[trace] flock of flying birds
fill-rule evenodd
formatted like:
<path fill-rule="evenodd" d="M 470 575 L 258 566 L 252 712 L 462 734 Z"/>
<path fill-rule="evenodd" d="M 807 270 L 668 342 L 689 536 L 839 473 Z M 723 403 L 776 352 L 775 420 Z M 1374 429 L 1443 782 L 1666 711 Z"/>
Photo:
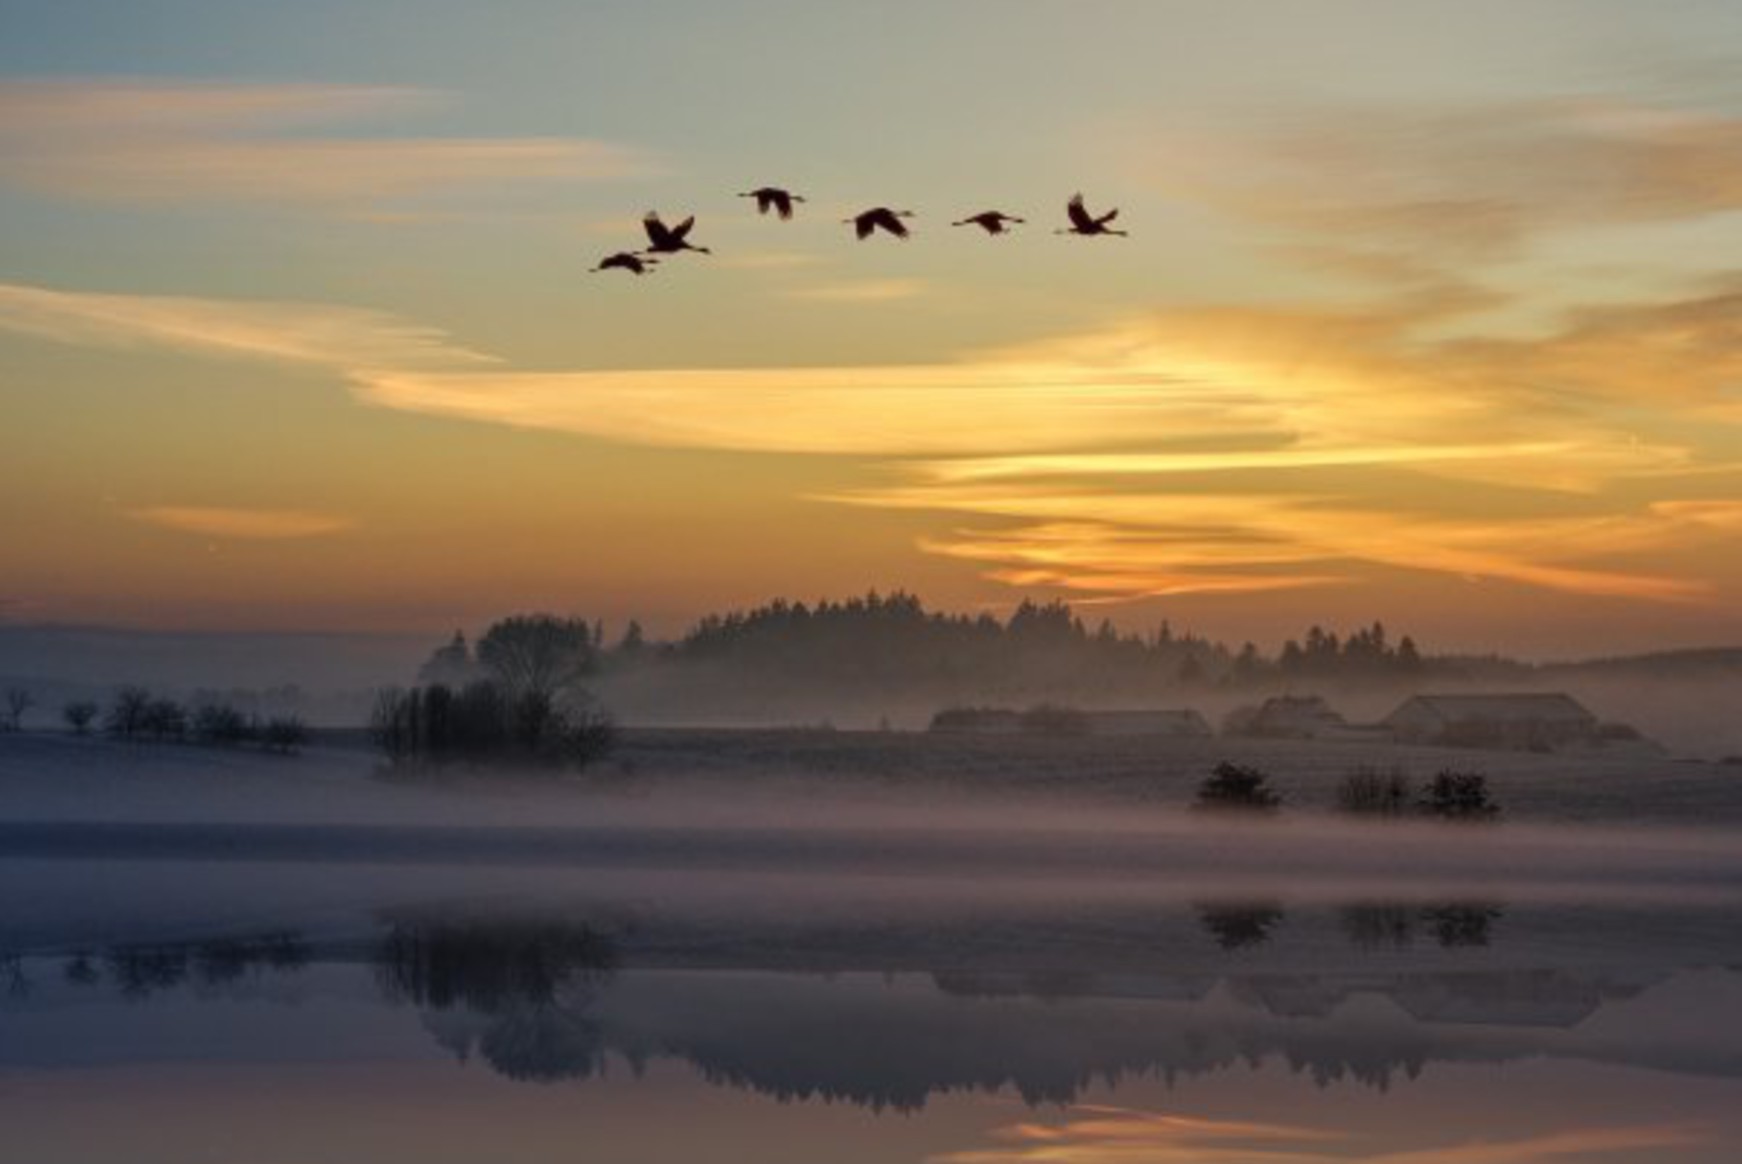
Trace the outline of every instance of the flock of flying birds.
<path fill-rule="evenodd" d="M 640 251 L 621 251 L 605 257 L 592 271 L 622 270 L 637 275 L 647 274 L 662 256 L 688 251 L 711 254 L 710 249 L 691 243 L 688 237 L 695 224 L 694 215 L 674 224 L 666 224 L 655 210 L 647 213 L 642 223 L 650 245 Z M 910 233 L 902 219 L 915 217 L 913 211 L 874 207 L 842 221 L 853 226 L 858 240 L 866 240 L 879 231 L 904 240 Z M 1119 213 L 1116 208 L 1097 216 L 1088 211 L 1080 193 L 1072 197 L 1066 206 L 1070 226 L 1054 233 L 1088 236 L 1125 235 L 1129 232 L 1110 227 Z M 776 213 L 783 221 L 792 219 L 795 203 L 805 203 L 804 197 L 776 187 L 762 187 L 738 195 L 755 200 L 759 214 Z M 998 210 L 988 210 L 951 223 L 955 226 L 978 226 L 989 235 L 1007 234 L 1012 224 L 1025 224 L 1025 220 Z"/>

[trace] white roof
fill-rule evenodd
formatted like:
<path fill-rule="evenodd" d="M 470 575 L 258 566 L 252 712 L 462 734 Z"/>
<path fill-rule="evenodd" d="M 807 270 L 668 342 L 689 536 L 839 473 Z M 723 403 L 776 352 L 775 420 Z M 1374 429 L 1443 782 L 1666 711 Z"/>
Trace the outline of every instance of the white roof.
<path fill-rule="evenodd" d="M 1526 693 L 1429 695 L 1414 696 L 1392 713 L 1393 718 L 1413 706 L 1423 707 L 1447 722 L 1474 720 L 1498 721 L 1527 720 L 1589 721 L 1596 717 L 1567 693 Z"/>

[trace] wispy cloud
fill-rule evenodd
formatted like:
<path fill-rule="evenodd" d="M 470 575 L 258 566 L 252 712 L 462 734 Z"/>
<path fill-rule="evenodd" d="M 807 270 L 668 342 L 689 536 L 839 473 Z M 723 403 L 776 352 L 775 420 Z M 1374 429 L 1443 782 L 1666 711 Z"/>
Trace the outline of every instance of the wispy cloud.
<path fill-rule="evenodd" d="M 790 292 L 792 297 L 824 302 L 857 303 L 876 303 L 913 299 L 927 294 L 931 288 L 924 280 L 905 278 L 861 279 L 797 288 Z"/>
<path fill-rule="evenodd" d="M 819 256 L 803 252 L 787 251 L 745 251 L 716 256 L 716 265 L 729 269 L 756 270 L 789 270 L 817 265 L 822 261 Z M 621 223 L 616 228 L 621 230 Z"/>
<path fill-rule="evenodd" d="M 341 515 L 300 510 L 224 507 L 156 506 L 134 510 L 129 514 L 136 520 L 170 530 L 213 538 L 253 540 L 297 540 L 334 534 L 355 527 L 354 519 Z"/>
<path fill-rule="evenodd" d="M 1287 121 L 1238 133 L 1218 131 L 1174 135 L 1165 142 L 1166 167 L 1153 177 L 1172 192 L 1238 216 L 1296 230 L 1319 241 L 1360 239 L 1364 245 L 1436 256 L 1504 255 L 1546 230 L 1693 218 L 1742 208 L 1742 117 L 1720 112 L 1572 98 L 1516 101 L 1474 107 L 1292 110 Z"/>
<path fill-rule="evenodd" d="M 1498 579 L 1574 594 L 1685 603 L 1717 594 L 1715 579 L 1688 562 L 1713 561 L 1742 518 L 1709 470 L 1734 461 L 1737 328 L 1742 299 L 1731 292 L 1575 314 L 1562 328 L 1529 338 L 1426 339 L 1420 327 L 1445 309 L 1414 303 L 1372 310 L 1203 309 L 1136 316 L 1096 331 L 925 366 L 530 372 L 505 367 L 439 333 L 380 313 L 324 306 L 89 294 L 0 285 L 0 327 L 70 343 L 148 346 L 327 367 L 372 406 L 661 446 L 857 457 L 873 462 L 882 480 L 823 493 L 833 503 L 935 513 L 955 527 L 926 539 L 924 549 L 979 564 L 988 577 L 1018 585 L 1060 587 L 1099 601 L 1191 592 L 1260 591 L 1361 581 L 1379 568 Z"/>
<path fill-rule="evenodd" d="M 169 296 L 140 296 L 61 291 L 15 284 L 0 284 L 0 327 L 71 345 L 135 348 L 168 348 L 197 354 L 234 356 L 320 365 L 342 372 L 376 369 L 419 369 L 490 364 L 491 358 L 460 348 L 435 329 L 415 325 L 386 313 L 317 304 L 231 301 Z"/>
<path fill-rule="evenodd" d="M 402 115 L 435 105 L 437 96 L 426 91 L 384 87 L 311 85 L 182 85 L 103 81 L 41 81 L 0 83 L 0 181 L 55 195 L 111 201 L 181 201 L 193 199 L 324 205 L 372 214 L 380 203 L 458 187 L 497 186 L 510 183 L 591 181 L 646 173 L 653 165 L 645 155 L 618 144 L 561 137 L 413 137 L 363 133 L 332 135 L 309 130 L 386 115 Z"/>
<path fill-rule="evenodd" d="M 931 541 L 933 551 L 992 564 L 994 577 L 1134 599 L 1159 594 L 1232 590 L 1236 569 L 1253 590 L 1359 581 L 1367 564 L 1479 579 L 1499 579 L 1570 593 L 1662 601 L 1693 601 L 1713 594 L 1710 581 L 1631 569 L 1601 568 L 1587 563 L 1687 544 L 1689 531 L 1683 522 L 1651 512 L 1589 518 L 1531 519 L 1499 514 L 1479 520 L 1387 510 L 1382 497 L 1216 496 L 1186 492 L 1109 494 L 1068 484 L 1026 489 L 896 487 L 835 494 L 833 500 L 881 508 L 940 509 L 1018 522 L 995 531 L 972 531 Z M 1278 565 L 1336 567 L 1307 574 L 1273 572 Z M 1716 544 L 1715 530 L 1706 532 L 1706 544 Z"/>

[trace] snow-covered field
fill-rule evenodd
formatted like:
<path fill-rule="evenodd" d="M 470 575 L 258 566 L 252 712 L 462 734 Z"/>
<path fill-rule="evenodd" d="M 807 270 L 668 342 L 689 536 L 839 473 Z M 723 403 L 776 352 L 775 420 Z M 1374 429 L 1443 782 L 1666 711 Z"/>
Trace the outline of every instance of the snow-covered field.
<path fill-rule="evenodd" d="M 129 744 L 43 731 L 0 735 L 0 820 L 331 821 L 464 824 L 594 820 L 624 812 L 657 819 L 667 807 L 677 816 L 708 802 L 725 811 L 782 817 L 810 805 L 856 802 L 920 807 L 958 801 L 966 812 L 1016 804 L 1043 805 L 1055 820 L 1059 806 L 1155 810 L 1186 807 L 1198 782 L 1221 760 L 1256 766 L 1267 773 L 1292 809 L 1327 812 L 1344 775 L 1361 768 L 1401 769 L 1420 783 L 1442 769 L 1484 772 L 1508 818 L 1519 822 L 1652 823 L 1742 828 L 1742 765 L 1627 751 L 1594 750 L 1541 754 L 1350 743 L 1229 739 L 973 737 L 919 733 L 703 729 L 627 731 L 614 755 L 582 776 L 550 781 L 504 779 L 493 773 L 459 771 L 438 782 L 381 779 L 377 758 L 357 733 L 330 733 L 298 757 L 175 745 Z"/>

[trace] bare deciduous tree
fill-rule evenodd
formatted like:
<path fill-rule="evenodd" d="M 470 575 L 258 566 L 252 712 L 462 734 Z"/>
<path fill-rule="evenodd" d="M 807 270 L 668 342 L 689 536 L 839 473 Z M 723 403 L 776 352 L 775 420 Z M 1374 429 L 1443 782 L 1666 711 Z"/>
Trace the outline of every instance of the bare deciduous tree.
<path fill-rule="evenodd" d="M 107 733 L 120 739 L 131 740 L 141 735 L 146 729 L 147 712 L 153 700 L 148 690 L 135 686 L 125 686 L 117 691 L 114 701 L 106 715 L 104 727 Z"/>
<path fill-rule="evenodd" d="M 7 689 L 5 697 L 6 712 L 5 729 L 11 731 L 19 731 L 22 727 L 22 719 L 25 712 L 35 705 L 35 698 L 28 689 L 17 687 Z"/>
<path fill-rule="evenodd" d="M 87 735 L 99 709 L 96 703 L 87 700 L 71 702 L 65 705 L 62 710 L 62 718 L 75 735 Z"/>
<path fill-rule="evenodd" d="M 542 614 L 513 616 L 494 623 L 477 644 L 476 657 L 513 698 L 535 697 L 551 701 L 574 688 L 593 669 L 596 649 L 593 633 L 585 620 Z"/>

